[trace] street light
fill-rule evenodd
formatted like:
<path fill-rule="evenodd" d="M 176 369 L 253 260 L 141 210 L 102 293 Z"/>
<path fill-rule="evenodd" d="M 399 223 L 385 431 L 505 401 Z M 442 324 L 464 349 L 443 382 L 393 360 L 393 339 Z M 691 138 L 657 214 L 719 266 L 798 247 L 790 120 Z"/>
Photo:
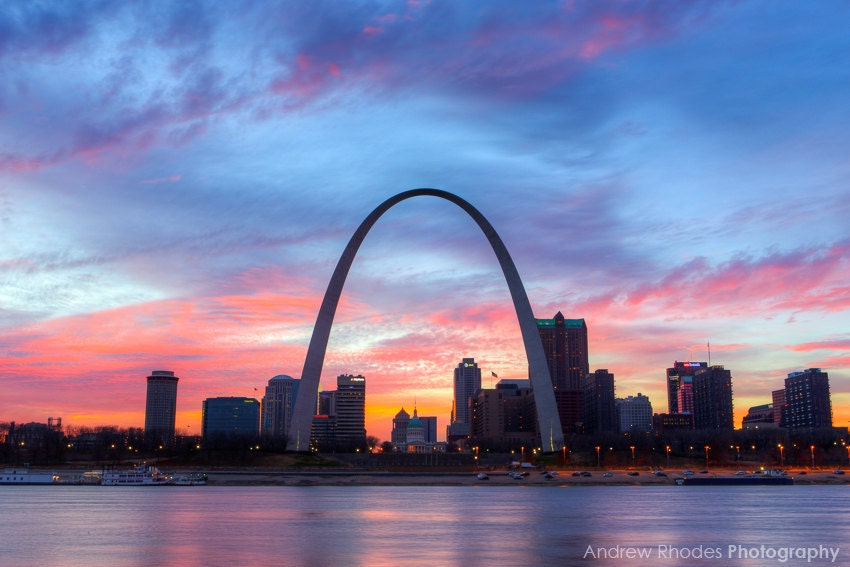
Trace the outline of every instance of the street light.
<path fill-rule="evenodd" d="M 597 468 L 600 468 L 600 446 L 596 445 L 595 448 L 597 455 Z"/>
<path fill-rule="evenodd" d="M 631 444 L 630 448 L 632 456 L 632 465 L 635 466 L 635 446 Z"/>
<path fill-rule="evenodd" d="M 780 466 L 784 466 L 784 448 L 782 444 L 778 444 L 778 446 L 780 453 Z"/>
<path fill-rule="evenodd" d="M 669 462 L 671 447 L 668 445 L 667 444 L 665 448 L 666 450 L 666 458 L 667 468 L 669 468 Z"/>
<path fill-rule="evenodd" d="M 705 458 L 706 468 L 708 467 L 709 453 L 710 447 L 709 445 L 705 445 L 704 447 L 705 451 Z"/>
<path fill-rule="evenodd" d="M 814 445 L 810 445 L 811 461 L 811 467 L 814 468 L 815 464 L 815 457 L 814 453 L 815 447 Z"/>

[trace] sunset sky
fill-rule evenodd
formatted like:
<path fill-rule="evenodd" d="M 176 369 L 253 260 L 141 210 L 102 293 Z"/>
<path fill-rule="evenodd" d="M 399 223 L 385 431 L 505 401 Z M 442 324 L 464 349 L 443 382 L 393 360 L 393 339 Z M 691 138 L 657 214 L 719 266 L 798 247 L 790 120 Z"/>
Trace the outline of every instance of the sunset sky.
<path fill-rule="evenodd" d="M 631 2 L 472 2 L 413 0 L 405 2 L 140 2 L 12 0 L 0 8 L 0 421 L 27 422 L 62 416 L 64 425 L 144 426 L 145 378 L 153 370 L 172 370 L 179 376 L 177 428 L 199 434 L 202 399 L 219 396 L 261 396 L 268 379 L 280 373 L 299 378 L 312 328 L 332 268 L 357 225 L 382 201 L 404 190 L 430 186 L 457 194 L 478 208 L 500 233 L 522 276 L 536 317 L 584 318 L 589 326 L 590 366 L 615 373 L 617 396 L 648 394 L 656 412 L 667 411 L 664 375 L 675 360 L 708 360 L 732 370 L 736 427 L 749 407 L 768 402 L 789 372 L 817 366 L 829 372 L 835 425 L 850 426 L 850 4 L 841 1 Z M 507 287 L 487 240 L 462 210 L 440 199 L 421 197 L 402 202 L 381 218 L 360 249 L 342 296 L 325 363 L 322 387 L 333 390 L 338 373 L 360 373 L 367 377 L 367 431 L 388 440 L 393 416 L 401 407 L 437 417 L 442 436 L 452 407 L 452 371 L 463 357 L 474 357 L 487 377 L 525 378 L 528 369 Z"/>

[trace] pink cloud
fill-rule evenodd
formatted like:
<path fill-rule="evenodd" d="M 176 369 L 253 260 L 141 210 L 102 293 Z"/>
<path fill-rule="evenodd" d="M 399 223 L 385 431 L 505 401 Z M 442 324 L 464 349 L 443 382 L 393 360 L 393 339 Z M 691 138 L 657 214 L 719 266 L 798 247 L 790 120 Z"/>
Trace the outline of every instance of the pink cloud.
<path fill-rule="evenodd" d="M 787 347 L 790 350 L 797 352 L 809 352 L 817 350 L 846 350 L 850 351 L 850 339 L 836 339 L 834 340 L 828 340 L 791 345 Z"/>

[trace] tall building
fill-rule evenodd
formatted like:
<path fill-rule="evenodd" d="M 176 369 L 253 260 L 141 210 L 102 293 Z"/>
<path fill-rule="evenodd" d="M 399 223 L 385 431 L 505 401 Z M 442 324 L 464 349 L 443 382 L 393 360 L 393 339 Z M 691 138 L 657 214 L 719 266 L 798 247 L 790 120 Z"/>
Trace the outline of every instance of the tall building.
<path fill-rule="evenodd" d="M 732 393 L 731 372 L 720 365 L 715 365 L 698 371 L 693 375 L 694 419 L 694 429 L 734 430 Z"/>
<path fill-rule="evenodd" d="M 583 429 L 584 403 L 584 391 L 580 389 L 578 390 L 557 390 L 554 392 L 557 410 L 562 429 L 564 434 L 581 433 Z"/>
<path fill-rule="evenodd" d="M 707 362 L 683 362 L 675 361 L 673 367 L 667 369 L 666 376 L 668 399 L 668 413 L 672 414 L 692 411 L 693 397 L 692 385 L 694 376 L 697 372 L 708 368 Z M 685 409 L 681 407 L 679 402 L 680 398 L 684 400 L 684 404 L 691 404 L 691 410 Z M 678 393 L 683 390 L 682 396 Z"/>
<path fill-rule="evenodd" d="M 234 397 L 216 397 L 203 400 L 202 405 L 202 435 L 205 439 L 217 434 L 232 436 L 254 437 L 258 435 L 260 427 L 260 402 L 254 398 Z"/>
<path fill-rule="evenodd" d="M 419 417 L 424 429 L 424 440 L 426 444 L 435 445 L 438 443 L 437 438 L 437 416 L 421 416 Z"/>
<path fill-rule="evenodd" d="M 832 427 L 832 418 L 830 392 L 828 377 L 828 373 L 822 371 L 818 368 L 811 368 L 803 371 L 789 373 L 785 381 L 785 397 L 786 403 L 785 426 L 792 429 L 807 428 L 825 428 Z"/>
<path fill-rule="evenodd" d="M 619 424 L 616 417 L 616 411 L 614 375 L 606 369 L 598 369 L 593 373 L 587 374 L 584 379 L 583 410 L 583 418 L 584 432 L 589 434 L 608 433 L 617 433 Z"/>
<path fill-rule="evenodd" d="M 342 446 L 356 446 L 365 444 L 366 437 L 365 416 L 366 379 L 361 375 L 340 375 L 337 379 L 337 389 L 333 396 L 333 402 L 336 419 L 336 443 Z"/>
<path fill-rule="evenodd" d="M 148 443 L 169 446 L 173 445 L 175 432 L 177 388 L 179 378 L 171 371 L 154 371 L 147 378 L 147 388 L 145 418 L 145 437 Z"/>
<path fill-rule="evenodd" d="M 565 319 L 560 311 L 551 319 L 536 319 L 537 324 L 549 368 L 554 390 L 581 390 L 584 377 L 589 373 L 588 346 L 587 326 L 584 319 Z"/>
<path fill-rule="evenodd" d="M 262 399 L 262 409 L 261 428 L 264 435 L 286 439 L 288 435 L 288 430 L 299 386 L 300 381 L 287 375 L 277 375 L 270 379 L 265 389 L 265 393 Z"/>
<path fill-rule="evenodd" d="M 454 390 L 455 412 L 454 419 L 450 427 L 453 435 L 468 435 L 471 416 L 469 406 L 471 399 L 481 387 L 481 371 L 473 358 L 463 358 L 461 363 L 454 369 Z"/>
<path fill-rule="evenodd" d="M 638 392 L 637 396 L 630 396 L 616 399 L 616 405 L 620 432 L 644 432 L 652 430 L 653 418 L 652 407 L 648 397 Z"/>

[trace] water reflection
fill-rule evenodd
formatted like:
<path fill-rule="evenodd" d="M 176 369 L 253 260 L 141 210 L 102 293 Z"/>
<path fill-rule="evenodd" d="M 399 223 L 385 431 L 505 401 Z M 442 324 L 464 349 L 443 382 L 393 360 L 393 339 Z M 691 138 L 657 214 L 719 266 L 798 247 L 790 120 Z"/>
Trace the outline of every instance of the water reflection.
<path fill-rule="evenodd" d="M 658 558 L 658 545 L 683 550 L 717 548 L 726 551 L 728 545 L 839 545 L 850 530 L 850 491 L 842 486 L 758 487 L 527 487 L 221 487 L 209 486 L 172 488 L 32 487 L 3 487 L 0 508 L 5 531 L 0 547 L 3 564 L 78 565 L 354 565 L 568 565 L 580 562 L 595 565 L 623 565 L 623 558 L 585 557 L 588 550 L 650 548 L 651 558 L 629 560 L 627 565 L 759 565 L 764 563 L 746 559 Z M 845 563 L 850 562 L 850 547 L 841 553 Z"/>

